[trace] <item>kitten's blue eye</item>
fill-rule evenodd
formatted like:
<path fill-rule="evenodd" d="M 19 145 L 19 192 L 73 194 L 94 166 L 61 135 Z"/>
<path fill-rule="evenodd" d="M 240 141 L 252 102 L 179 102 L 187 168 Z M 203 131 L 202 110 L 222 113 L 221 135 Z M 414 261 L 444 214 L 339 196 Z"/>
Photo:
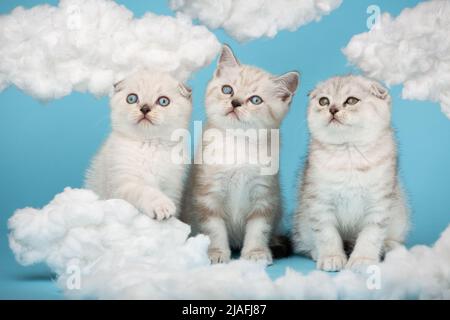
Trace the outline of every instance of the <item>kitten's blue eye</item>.
<path fill-rule="evenodd" d="M 137 103 L 138 99 L 138 96 L 136 94 L 132 93 L 127 96 L 126 100 L 128 104 L 133 104 Z"/>
<path fill-rule="evenodd" d="M 164 107 L 169 105 L 170 103 L 170 99 L 167 97 L 163 96 L 158 98 L 157 102 L 159 105 Z"/>
<path fill-rule="evenodd" d="M 250 98 L 249 100 L 252 104 L 257 105 L 258 105 L 262 103 L 263 102 L 262 98 L 256 95 L 251 97 Z"/>
<path fill-rule="evenodd" d="M 232 87 L 228 85 L 224 85 L 222 88 L 222 93 L 227 94 L 225 95 L 229 95 L 233 94 L 233 89 Z"/>

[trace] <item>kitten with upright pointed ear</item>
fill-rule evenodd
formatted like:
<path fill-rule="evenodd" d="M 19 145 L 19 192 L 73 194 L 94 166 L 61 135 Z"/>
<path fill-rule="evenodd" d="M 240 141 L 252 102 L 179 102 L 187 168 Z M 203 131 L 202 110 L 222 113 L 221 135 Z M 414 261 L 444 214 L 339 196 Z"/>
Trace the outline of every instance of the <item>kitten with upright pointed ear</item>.
<path fill-rule="evenodd" d="M 86 176 L 86 187 L 94 191 L 103 199 L 118 198 L 126 200 L 142 212 L 153 218 L 160 220 L 178 215 L 178 210 L 186 167 L 187 166 L 170 161 L 172 149 L 175 142 L 171 141 L 171 135 L 175 130 L 188 128 L 192 107 L 190 89 L 167 74 L 142 70 L 115 84 L 111 100 L 111 122 L 112 132 L 100 150 L 94 158 Z"/>
<path fill-rule="evenodd" d="M 363 77 L 350 75 L 342 77 L 335 77 L 319 84 L 310 95 L 308 111 L 308 123 L 311 135 L 310 149 L 299 191 L 299 202 L 295 213 L 293 238 L 296 251 L 311 256 L 317 263 L 317 268 L 327 271 L 338 271 L 344 268 L 365 271 L 365 267 L 379 262 L 384 253 L 403 243 L 409 226 L 408 208 L 398 177 L 397 148 L 391 122 L 391 100 L 387 89 L 377 82 Z"/>
<path fill-rule="evenodd" d="M 209 123 L 221 128 L 278 128 L 282 120 L 288 111 L 292 100 L 299 83 L 299 73 L 295 71 L 278 76 L 273 75 L 253 66 L 241 65 L 229 47 L 224 45 L 218 61 L 218 65 L 213 78 L 208 85 L 206 96 L 206 111 Z"/>
<path fill-rule="evenodd" d="M 264 132 L 279 128 L 283 119 L 288 111 L 299 82 L 299 74 L 291 71 L 278 77 L 256 67 L 240 64 L 229 46 L 224 45 L 214 75 L 207 88 L 206 97 L 206 112 L 207 116 L 206 131 L 219 133 L 223 138 L 233 129 L 241 133 L 234 148 L 227 144 L 215 151 L 217 145 L 205 140 L 202 141 L 202 154 L 220 154 L 215 165 L 208 164 L 196 165 L 193 169 L 191 186 L 186 197 L 187 203 L 181 217 L 192 225 L 194 233 L 200 232 L 208 235 L 211 241 L 208 252 L 212 263 L 225 262 L 230 259 L 231 249 L 240 249 L 242 258 L 253 260 L 261 260 L 271 263 L 273 258 L 287 253 L 288 245 L 277 233 L 282 210 L 278 174 L 261 175 L 262 163 L 253 163 L 248 159 L 258 159 L 257 149 L 246 148 L 245 131 L 249 134 Z M 234 159 L 244 153 L 245 161 L 238 163 L 229 163 L 226 159 Z M 278 141 L 268 140 L 265 146 L 269 151 Z M 276 253 L 275 246 L 279 249 Z"/>

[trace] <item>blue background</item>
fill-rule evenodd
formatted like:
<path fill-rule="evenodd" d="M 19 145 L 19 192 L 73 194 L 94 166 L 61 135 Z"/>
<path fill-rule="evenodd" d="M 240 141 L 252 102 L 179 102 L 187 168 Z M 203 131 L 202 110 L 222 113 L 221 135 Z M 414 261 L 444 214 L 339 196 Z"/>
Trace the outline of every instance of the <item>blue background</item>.
<path fill-rule="evenodd" d="M 51 280 L 52 276 L 46 266 L 23 267 L 16 263 L 8 246 L 7 235 L 7 220 L 16 209 L 28 206 L 42 207 L 66 186 L 80 187 L 89 161 L 110 131 L 108 98 L 97 99 L 88 94 L 74 93 L 62 99 L 43 104 L 31 98 L 13 86 L 0 93 L 0 298 L 63 298 Z M 394 1 L 382 0 L 344 0 L 342 6 L 318 22 L 307 25 L 294 32 L 281 31 L 274 39 L 260 39 L 242 44 L 238 43 L 220 30 L 214 31 L 220 41 L 230 44 L 242 63 L 255 65 L 274 73 L 282 73 L 295 69 L 301 71 L 301 85 L 282 128 L 281 176 L 286 210 L 285 227 L 289 226 L 290 216 L 295 204 L 297 177 L 307 150 L 308 136 L 305 118 L 308 92 L 320 81 L 335 75 L 356 72 L 347 62 L 341 50 L 356 33 L 366 32 L 367 6 L 378 4 L 382 10 L 397 16 L 403 8 L 415 6 L 419 1 L 411 0 Z M 412 210 L 413 228 L 408 239 L 408 246 L 419 243 L 432 244 L 450 222 L 450 121 L 440 111 L 438 104 L 429 102 L 408 101 L 401 99 L 401 86 L 390 88 L 393 99 L 393 122 L 399 142 L 401 175 L 408 193 Z M 206 85 L 214 69 L 214 63 L 194 75 L 190 83 L 194 91 L 194 107 L 193 120 L 203 120 L 203 96 Z M 173 15 L 165 0 L 142 1 L 120 0 L 138 17 L 148 11 L 168 15 Z M 281 276 L 288 265 L 297 270 L 307 272 L 314 268 L 313 262 L 300 256 L 279 261 L 268 269 L 272 277 Z M 57 1 L 28 0 L 24 1 L 0 1 L 0 14 L 6 14 L 19 5 L 29 7 L 44 3 L 56 5 Z"/>

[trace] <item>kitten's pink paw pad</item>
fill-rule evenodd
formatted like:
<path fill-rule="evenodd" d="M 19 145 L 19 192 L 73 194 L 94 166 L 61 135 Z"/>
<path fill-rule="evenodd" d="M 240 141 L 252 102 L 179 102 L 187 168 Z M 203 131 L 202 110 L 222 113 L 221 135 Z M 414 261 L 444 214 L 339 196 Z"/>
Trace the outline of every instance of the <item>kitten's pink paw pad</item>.
<path fill-rule="evenodd" d="M 225 263 L 229 262 L 231 258 L 231 254 L 230 250 L 224 249 L 214 248 L 210 248 L 212 249 L 208 249 L 208 255 L 211 263 L 214 264 L 221 263 Z"/>
<path fill-rule="evenodd" d="M 344 255 L 328 255 L 326 256 L 320 257 L 317 261 L 316 267 L 321 270 L 330 272 L 339 271 L 343 269 L 347 262 L 347 257 Z"/>
<path fill-rule="evenodd" d="M 176 207 L 172 200 L 168 198 L 162 198 L 156 200 L 152 202 L 152 209 L 150 213 L 150 217 L 158 220 L 162 220 L 167 219 L 175 215 L 176 211 Z"/>
<path fill-rule="evenodd" d="M 242 254 L 242 258 L 253 261 L 262 261 L 269 265 L 273 263 L 272 255 L 269 248 L 255 248 L 255 249 L 245 250 L 243 250 Z"/>
<path fill-rule="evenodd" d="M 348 262 L 345 267 L 346 269 L 350 269 L 356 272 L 365 272 L 369 266 L 373 265 L 377 265 L 379 261 L 378 260 L 377 258 L 366 257 L 358 256 L 354 256 L 356 257 L 351 256 Z"/>

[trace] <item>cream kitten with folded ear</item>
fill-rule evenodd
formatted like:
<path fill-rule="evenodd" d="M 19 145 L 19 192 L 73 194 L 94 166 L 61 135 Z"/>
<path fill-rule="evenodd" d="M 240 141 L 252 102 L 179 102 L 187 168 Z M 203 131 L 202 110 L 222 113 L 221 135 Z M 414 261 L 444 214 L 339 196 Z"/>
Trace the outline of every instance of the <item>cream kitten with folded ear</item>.
<path fill-rule="evenodd" d="M 319 269 L 330 271 L 337 271 L 345 268 L 360 269 L 365 266 L 378 263 L 383 253 L 399 245 L 404 241 L 409 225 L 408 211 L 405 199 L 399 183 L 396 143 L 391 125 L 391 100 L 387 90 L 378 83 L 360 76 L 334 77 L 318 85 L 310 95 L 310 101 L 308 109 L 308 122 L 311 135 L 309 154 L 305 167 L 302 184 L 299 193 L 300 202 L 294 219 L 294 243 L 296 251 L 309 255 L 315 260 Z M 348 258 L 346 252 L 351 252 Z"/>
<path fill-rule="evenodd" d="M 178 215 L 178 210 L 186 168 L 186 165 L 181 164 L 171 161 L 171 155 L 172 149 L 177 142 L 171 141 L 171 135 L 173 131 L 182 128 L 187 130 L 192 108 L 190 89 L 167 74 L 147 71 L 140 71 L 115 85 L 114 92 L 111 99 L 111 110 L 112 132 L 94 159 L 91 166 L 87 172 L 86 187 L 94 191 L 102 198 L 120 198 L 128 201 L 141 211 L 151 217 L 159 220 Z"/>
<path fill-rule="evenodd" d="M 299 73 L 291 72 L 277 77 L 257 68 L 240 64 L 228 46 L 224 46 L 213 78 L 208 85 L 206 95 L 206 107 L 207 121 L 204 132 L 202 147 L 196 156 L 216 154 L 215 162 L 194 166 L 186 198 L 188 203 L 182 213 L 182 219 L 192 224 L 194 233 L 199 232 L 208 235 L 211 241 L 208 252 L 211 262 L 215 263 L 230 261 L 231 248 L 241 249 L 241 257 L 252 260 L 263 260 L 271 264 L 272 254 L 269 245 L 278 245 L 281 249 L 280 237 L 275 237 L 282 210 L 277 166 L 277 171 L 270 174 L 262 174 L 262 164 L 250 161 L 250 157 L 256 158 L 255 149 L 240 149 L 241 144 L 245 148 L 246 139 L 236 143 L 236 148 L 232 148 L 225 142 L 223 147 L 216 149 L 218 145 L 205 138 L 208 132 L 214 132 L 216 136 L 225 137 L 233 128 L 238 137 L 243 137 L 247 133 L 256 133 L 261 129 L 278 129 L 282 120 L 288 111 L 299 81 Z M 226 160 L 237 156 L 239 150 L 244 150 L 245 156 L 243 160 L 231 163 Z M 267 140 L 268 150 L 278 141 Z"/>

